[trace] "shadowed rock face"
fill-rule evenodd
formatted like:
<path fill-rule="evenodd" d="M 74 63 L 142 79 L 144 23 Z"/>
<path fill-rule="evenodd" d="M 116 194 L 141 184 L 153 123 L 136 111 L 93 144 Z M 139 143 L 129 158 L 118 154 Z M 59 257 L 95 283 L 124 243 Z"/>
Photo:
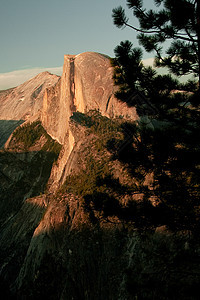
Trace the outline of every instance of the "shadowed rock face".
<path fill-rule="evenodd" d="M 2 148 L 9 137 L 14 130 L 23 123 L 23 120 L 0 120 L 0 149 Z"/>
<path fill-rule="evenodd" d="M 45 89 L 50 86 L 55 84 L 58 80 L 60 76 L 50 74 L 49 72 L 43 72 L 38 75 L 15 88 L 4 91 L 0 91 L 0 120 L 26 120 L 32 116 L 36 115 L 42 107 L 43 97 Z"/>
<path fill-rule="evenodd" d="M 53 87 L 48 89 L 45 93 L 43 104 L 42 119 L 43 125 L 49 134 L 63 144 L 69 128 L 68 123 L 69 118 L 75 111 L 84 112 L 91 110 L 97 109 L 104 115 L 109 117 L 120 116 L 120 115 L 133 120 L 137 119 L 136 108 L 128 108 L 126 104 L 121 102 L 114 97 L 115 88 L 113 84 L 113 68 L 111 67 L 109 58 L 101 54 L 90 52 L 86 52 L 75 56 L 73 55 L 64 55 L 64 61 L 63 72 L 61 80 Z"/>

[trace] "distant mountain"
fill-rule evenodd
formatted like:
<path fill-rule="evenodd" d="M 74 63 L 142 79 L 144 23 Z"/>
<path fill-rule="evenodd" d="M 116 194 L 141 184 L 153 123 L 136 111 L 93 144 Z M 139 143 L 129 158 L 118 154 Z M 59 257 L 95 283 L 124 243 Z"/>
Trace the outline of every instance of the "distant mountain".
<path fill-rule="evenodd" d="M 30 117 L 38 113 L 38 111 L 42 108 L 43 98 L 44 92 L 46 88 L 56 84 L 60 77 L 56 75 L 51 74 L 48 72 L 42 72 L 33 78 L 29 80 L 17 87 L 3 91 L 0 91 L 0 120 L 26 120 Z"/>
<path fill-rule="evenodd" d="M 6 141 L 15 128 L 31 117 L 36 116 L 41 109 L 42 109 L 44 92 L 46 88 L 56 84 L 60 77 L 55 75 L 53 75 L 48 72 L 43 72 L 38 75 L 15 88 L 10 89 L 2 91 L 0 91 L 0 148 L 4 145 Z"/>
<path fill-rule="evenodd" d="M 141 136 L 137 134 L 136 122 L 139 118 L 136 109 L 116 99 L 115 94 L 116 88 L 113 83 L 113 69 L 107 56 L 97 53 L 88 52 L 77 55 L 65 55 L 62 78 L 45 72 L 17 87 L 0 93 L 0 127 L 10 132 L 18 125 L 0 152 L 0 294 L 2 299 L 102 300 L 161 299 L 194 299 L 200 276 L 199 246 L 194 246 L 187 231 L 175 234 L 168 230 L 166 223 L 170 217 L 169 210 L 163 214 L 163 206 L 158 207 L 159 193 L 153 193 L 155 184 L 152 167 L 148 162 L 151 157 L 151 152 L 139 152 L 143 146 Z M 146 126 L 150 122 L 141 122 L 147 139 L 150 132 Z M 0 136 L 4 142 L 7 137 L 1 132 Z M 145 168 L 141 167 L 144 159 L 146 163 Z"/>

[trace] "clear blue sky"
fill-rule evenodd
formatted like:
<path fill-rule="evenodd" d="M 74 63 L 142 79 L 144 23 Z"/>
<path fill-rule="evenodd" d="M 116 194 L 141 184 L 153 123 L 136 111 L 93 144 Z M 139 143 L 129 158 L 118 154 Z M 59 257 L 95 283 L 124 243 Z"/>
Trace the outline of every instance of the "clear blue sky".
<path fill-rule="evenodd" d="M 0 0 L 0 74 L 17 70 L 37 68 L 49 68 L 62 66 L 64 54 L 76 54 L 87 51 L 94 51 L 106 54 L 110 56 L 114 56 L 114 48 L 123 40 L 130 39 L 136 46 L 136 33 L 128 28 L 122 30 L 115 27 L 112 20 L 112 9 L 120 5 L 126 7 L 126 0 Z M 149 9 L 152 5 L 152 0 L 143 0 Z M 130 20 L 134 25 L 134 20 L 130 16 Z M 145 59 L 151 55 L 144 55 Z"/>

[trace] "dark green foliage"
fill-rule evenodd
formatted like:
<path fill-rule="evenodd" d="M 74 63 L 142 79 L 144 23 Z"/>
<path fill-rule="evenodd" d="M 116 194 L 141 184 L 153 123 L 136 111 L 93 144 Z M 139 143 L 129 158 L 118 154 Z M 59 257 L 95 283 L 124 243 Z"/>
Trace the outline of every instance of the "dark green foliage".
<path fill-rule="evenodd" d="M 21 142 L 23 143 L 25 148 L 28 148 L 32 146 L 41 136 L 45 132 L 39 121 L 36 121 L 30 124 L 26 124 L 20 127 L 19 127 L 14 131 L 13 136 L 16 140 L 16 142 Z"/>
<path fill-rule="evenodd" d="M 136 106 L 138 114 L 141 115 L 150 114 L 154 116 L 161 115 L 167 110 L 175 106 L 182 106 L 183 101 L 190 101 L 191 96 L 187 95 L 187 100 L 185 94 L 174 94 L 173 91 L 184 87 L 179 84 L 177 80 L 170 75 L 158 75 L 154 69 L 150 67 L 144 67 L 141 60 L 142 54 L 140 49 L 136 48 L 132 48 L 132 44 L 127 41 L 119 43 L 121 44 L 115 48 L 115 58 L 110 61 L 115 68 L 114 71 L 114 82 L 119 88 L 115 95 L 119 100 L 126 102 L 130 106 Z M 196 85 L 189 82 L 186 88 L 190 87 L 194 90 L 196 89 Z"/>
<path fill-rule="evenodd" d="M 155 70 L 150 67 L 144 67 L 141 60 L 141 50 L 132 48 L 132 44 L 127 41 L 119 43 L 121 44 L 115 48 L 115 58 L 110 61 L 115 68 L 113 77 L 115 83 L 119 88 L 115 95 L 120 100 L 127 103 L 130 106 L 136 106 L 139 115 L 152 115 L 153 117 L 168 118 L 166 115 L 174 108 L 178 109 L 180 111 L 184 108 L 185 104 L 190 103 L 194 105 L 198 105 L 198 97 L 197 84 L 193 81 L 189 81 L 185 84 L 181 84 L 169 74 L 165 75 L 158 75 Z M 173 92 L 180 90 L 189 91 L 189 93 L 177 92 Z"/>
<path fill-rule="evenodd" d="M 86 163 L 86 170 L 82 170 L 79 174 L 69 176 L 66 181 L 65 184 L 62 188 L 63 189 L 78 195 L 83 196 L 94 193 L 94 191 L 104 191 L 102 190 L 106 188 L 102 186 L 97 187 L 97 182 L 99 178 L 103 178 L 108 175 L 109 170 L 106 161 L 97 161 L 91 156 L 87 158 Z"/>
<path fill-rule="evenodd" d="M 27 124 L 18 128 L 17 128 L 11 141 L 12 151 L 4 151 L 0 152 L 0 200 L 0 209 L 1 213 L 0 218 L 0 223 L 7 218 L 12 213 L 14 214 L 21 206 L 25 197 L 32 197 L 44 192 L 50 175 L 52 166 L 59 154 L 61 147 L 61 145 L 51 139 L 39 122 L 34 122 L 31 124 Z M 43 141 L 43 146 L 39 143 L 37 143 L 41 137 Z M 37 146 L 31 152 L 30 148 L 35 145 Z"/>
<path fill-rule="evenodd" d="M 104 151 L 107 143 L 107 141 L 111 139 L 111 137 L 115 136 L 115 138 L 119 139 L 121 134 L 120 125 L 120 119 L 111 119 L 104 116 L 102 116 L 100 112 L 96 110 L 92 110 L 85 114 L 78 112 L 73 113 L 73 116 L 71 117 L 71 121 L 75 122 L 75 125 L 77 123 L 87 128 L 88 128 L 89 132 L 94 134 L 98 137 L 94 142 L 95 147 L 97 151 Z"/>
<path fill-rule="evenodd" d="M 119 131 L 119 125 L 116 121 L 101 115 L 101 113 L 97 110 L 90 110 L 90 111 L 85 114 L 84 114 L 80 112 L 74 112 L 71 118 L 72 121 L 90 129 L 90 132 L 92 132 L 100 136 L 105 136 L 108 134 L 113 134 Z"/>
<path fill-rule="evenodd" d="M 129 9 L 133 10 L 133 15 L 139 20 L 139 27 L 137 28 L 131 25 L 126 15 L 125 11 L 121 6 L 117 8 L 113 9 L 113 20 L 115 25 L 120 28 L 124 26 L 127 26 L 139 32 L 138 39 L 140 43 L 145 49 L 148 52 L 154 51 L 156 55 L 155 61 L 157 66 L 167 66 L 174 74 L 179 76 L 190 73 L 199 78 L 200 74 L 199 66 L 200 54 L 200 25 L 199 21 L 200 9 L 200 5 L 199 1 L 187 0 L 154 0 L 155 4 L 158 8 L 162 4 L 161 10 L 154 10 L 152 9 L 148 10 L 143 7 L 143 1 L 131 1 L 127 0 L 126 2 Z M 164 55 L 163 53 L 163 47 L 168 39 L 172 43 Z"/>
<path fill-rule="evenodd" d="M 78 123 L 86 126 L 90 133 L 94 133 L 98 137 L 94 143 L 97 151 L 101 149 L 98 157 L 95 151 L 93 156 L 88 156 L 85 162 L 85 169 L 81 170 L 79 174 L 68 177 L 65 184 L 64 190 L 81 196 L 84 201 L 86 209 L 90 211 L 99 211 L 106 217 L 116 215 L 122 222 L 134 224 L 135 228 L 142 229 L 151 229 L 161 225 L 165 225 L 174 230 L 187 229 L 195 232 L 199 231 L 198 216 L 198 208 L 200 204 L 199 160 L 200 148 L 196 137 L 200 135 L 198 123 L 199 113 L 188 108 L 177 109 L 175 104 L 166 114 L 167 119 L 148 119 L 138 122 L 127 122 L 120 120 L 110 120 L 96 112 L 91 112 L 85 115 L 79 113 L 73 115 L 72 120 L 77 119 Z M 113 177 L 109 161 L 119 160 L 128 171 L 130 178 L 129 185 L 122 185 L 117 178 Z M 152 179 L 151 186 L 145 183 L 146 175 L 151 173 Z M 106 158 L 104 150 L 105 146 L 112 155 L 110 158 Z M 128 196 L 126 205 L 121 204 L 121 198 Z M 138 202 L 132 199 L 133 195 L 139 196 Z M 152 198 L 156 205 L 152 204 Z"/>
<path fill-rule="evenodd" d="M 86 209 L 90 210 L 92 206 L 92 209 L 102 212 L 104 217 L 112 216 L 114 215 L 115 216 L 119 214 L 119 212 L 120 208 L 119 203 L 115 197 L 109 195 L 108 193 L 104 192 L 99 192 L 95 191 L 91 194 L 86 194 L 84 197 L 85 205 Z"/>
<path fill-rule="evenodd" d="M 136 106 L 139 116 L 148 115 L 145 122 L 142 117 L 137 127 L 127 124 L 123 124 L 124 141 L 116 141 L 112 140 L 107 144 L 114 157 L 127 164 L 130 173 L 138 183 L 138 190 L 143 193 L 146 200 L 153 198 L 157 201 L 157 212 L 149 210 L 153 215 L 158 213 L 161 217 L 153 220 L 160 224 L 164 223 L 174 230 L 181 229 L 188 229 L 198 233 L 199 227 L 200 187 L 199 175 L 200 155 L 200 149 L 198 137 L 200 135 L 199 112 L 196 108 L 199 104 L 199 92 L 197 83 L 190 81 L 185 84 L 181 84 L 169 75 L 157 75 L 153 69 L 144 67 L 141 62 L 141 52 L 132 48 L 132 43 L 125 41 L 115 48 L 115 58 L 111 61 L 115 68 L 114 75 L 115 84 L 119 86 L 116 96 L 131 106 Z M 157 66 L 167 66 L 171 72 L 179 76 L 185 74 L 191 73 L 195 76 L 199 76 L 200 43 L 199 9 L 200 5 L 199 1 L 181 0 L 155 0 L 155 5 L 159 7 L 162 3 L 160 10 L 146 10 L 143 6 L 143 1 L 127 1 L 128 8 L 133 10 L 133 15 L 139 20 L 139 29 L 130 25 L 122 7 L 113 10 L 113 21 L 119 27 L 128 26 L 139 32 L 138 38 L 140 43 L 148 52 L 155 51 Z M 151 188 L 144 188 L 145 175 L 150 172 L 153 176 L 153 182 Z M 163 59 L 162 47 L 168 39 L 172 42 Z M 176 92 L 181 89 L 185 92 Z M 133 211 L 139 208 L 134 206 Z"/>
<path fill-rule="evenodd" d="M 46 138 L 42 147 L 39 144 L 39 148 L 30 163 L 30 167 L 29 172 L 31 177 L 34 178 L 38 177 L 38 172 L 40 172 L 41 178 L 45 179 L 43 184 L 41 186 L 41 181 L 38 182 L 38 188 L 36 185 L 35 187 L 37 195 L 37 190 L 43 191 L 49 177 L 51 170 L 53 162 L 57 159 L 60 152 L 62 146 L 58 142 L 54 140 L 50 137 L 42 126 L 40 121 L 35 121 L 35 122 L 22 126 L 16 129 L 16 130 L 13 134 L 16 143 L 22 144 L 22 148 L 26 151 L 30 151 L 30 147 L 34 146 L 37 141 L 42 137 Z"/>
<path fill-rule="evenodd" d="M 74 113 L 70 120 L 76 125 L 77 123 L 87 128 L 88 132 L 87 134 L 96 136 L 92 140 L 88 147 L 93 147 L 89 154 L 82 153 L 83 157 L 82 166 L 78 174 L 68 176 L 60 192 L 67 192 L 75 194 L 82 198 L 85 209 L 91 213 L 92 223 L 97 221 L 92 211 L 98 211 L 105 217 L 116 215 L 118 214 L 119 202 L 115 197 L 113 191 L 118 194 L 121 194 L 122 192 L 127 190 L 126 187 L 122 187 L 118 180 L 114 179 L 112 173 L 112 169 L 109 164 L 109 159 L 106 153 L 106 146 L 108 141 L 112 138 L 119 140 L 122 138 L 122 134 L 120 126 L 122 120 L 112 120 L 101 115 L 99 111 L 93 110 L 95 111 L 89 111 L 86 115 L 79 112 Z"/>
<path fill-rule="evenodd" d="M 40 121 L 34 121 L 36 122 L 26 124 L 22 126 L 19 127 L 14 131 L 13 136 L 15 139 L 16 143 L 21 143 L 23 146 L 25 150 L 33 146 L 43 135 L 46 139 L 46 141 L 42 148 L 42 151 L 45 151 L 50 152 L 55 154 L 57 157 L 61 149 L 61 145 L 55 141 L 50 137 L 42 126 Z"/>
<path fill-rule="evenodd" d="M 47 133 L 46 135 L 47 140 L 46 143 L 44 145 L 41 150 L 45 152 L 47 152 L 52 153 L 55 157 L 55 159 L 57 159 L 60 152 L 62 146 L 56 141 L 51 138 Z"/>
<path fill-rule="evenodd" d="M 121 6 L 115 9 L 113 9 L 114 20 L 114 24 L 118 27 L 120 28 L 125 25 L 128 21 L 128 19 L 125 14 L 125 11 Z"/>

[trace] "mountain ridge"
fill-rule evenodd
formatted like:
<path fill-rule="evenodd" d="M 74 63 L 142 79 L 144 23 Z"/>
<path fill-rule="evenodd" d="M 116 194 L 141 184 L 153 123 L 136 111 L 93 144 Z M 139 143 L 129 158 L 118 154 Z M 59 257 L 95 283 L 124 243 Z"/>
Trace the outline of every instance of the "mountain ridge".
<path fill-rule="evenodd" d="M 163 299 L 195 299 L 195 289 L 199 281 L 199 247 L 192 239 L 189 230 L 175 233 L 169 230 L 166 225 L 171 216 L 159 200 L 159 196 L 153 190 L 155 184 L 151 166 L 151 152 L 141 152 L 142 140 L 137 131 L 136 125 L 145 127 L 145 122 L 141 123 L 135 107 L 130 107 L 115 98 L 116 88 L 113 83 L 113 70 L 107 57 L 98 53 L 86 52 L 78 55 L 65 55 L 62 78 L 52 77 L 52 81 L 48 82 L 49 74 L 43 74 L 47 80 L 47 86 L 38 81 L 39 75 L 33 88 L 26 99 L 25 111 L 21 107 L 16 114 L 11 109 L 11 116 L 24 118 L 25 122 L 16 128 L 8 140 L 4 149 L 0 150 L 0 282 L 2 296 L 18 299 L 92 300 L 96 299 L 100 300 Z M 9 91 L 5 98 L 8 113 L 10 100 L 17 104 L 24 91 L 22 87 L 21 95 L 14 90 Z M 152 129 L 146 125 L 143 137 L 149 137 Z M 33 98 L 38 100 L 38 105 L 32 104 Z M 25 83 L 23 87 L 28 86 L 30 82 Z M 16 100 L 10 96 L 16 94 Z M 142 165 L 144 158 L 147 165 Z"/>

